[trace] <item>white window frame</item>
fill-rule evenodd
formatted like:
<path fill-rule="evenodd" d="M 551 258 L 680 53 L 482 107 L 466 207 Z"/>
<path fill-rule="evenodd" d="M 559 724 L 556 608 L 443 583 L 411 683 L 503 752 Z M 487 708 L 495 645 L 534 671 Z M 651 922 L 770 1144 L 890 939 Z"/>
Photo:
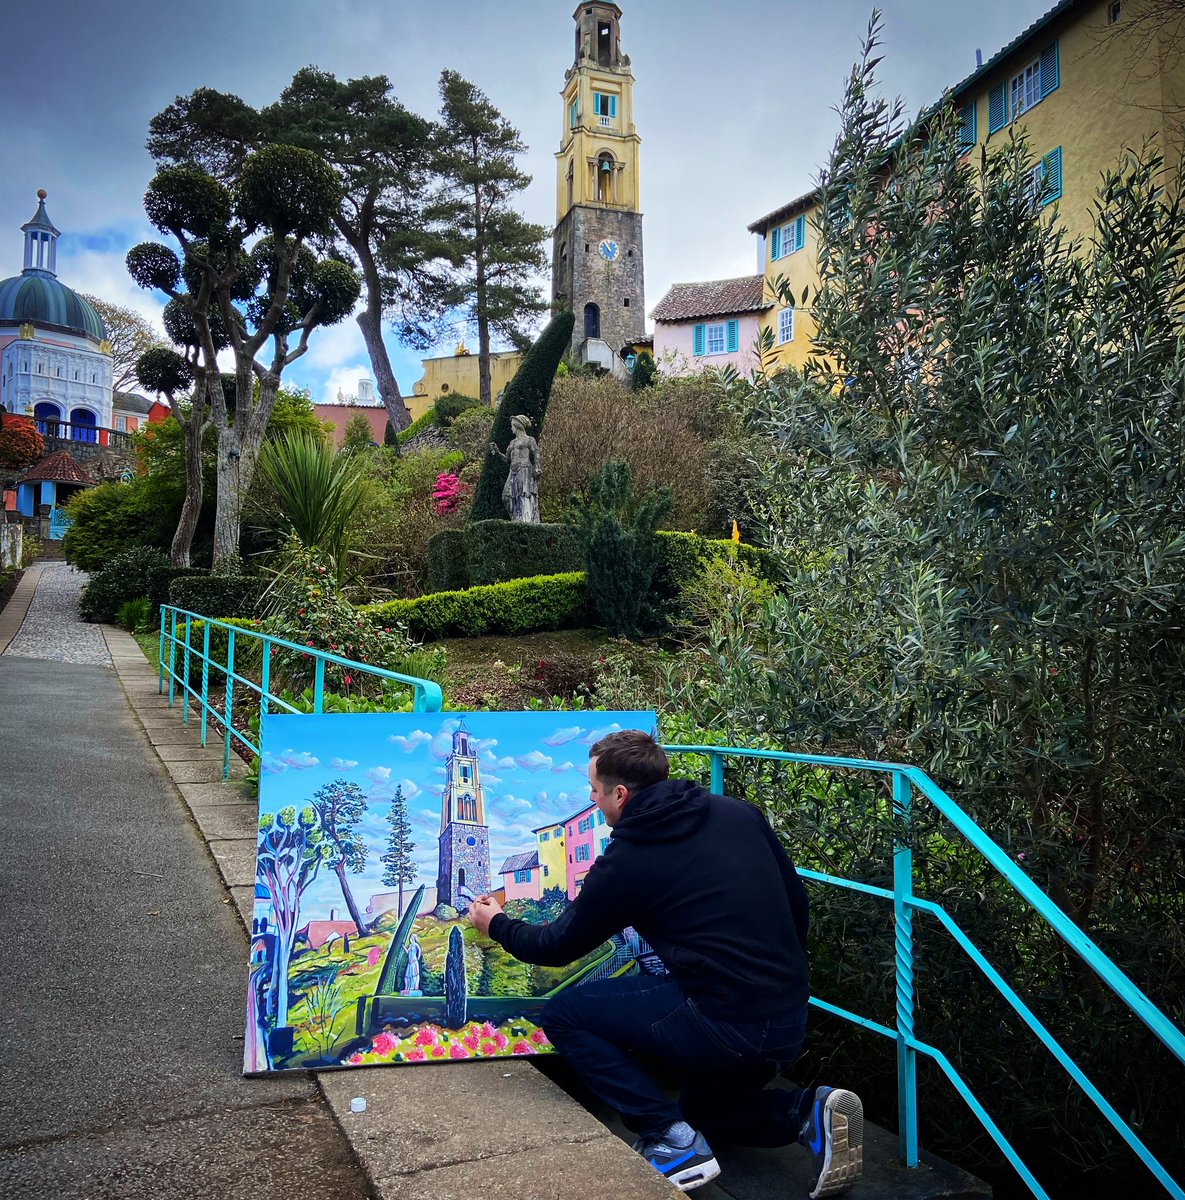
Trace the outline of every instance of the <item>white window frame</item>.
<path fill-rule="evenodd" d="M 120 415 L 115 416 L 115 429 L 119 432 L 127 432 L 127 420 L 126 416 Z"/>
<path fill-rule="evenodd" d="M 1010 79 L 1008 89 L 1009 119 L 1014 120 L 1041 101 L 1041 84 L 1040 57 L 1038 56 Z"/>
<path fill-rule="evenodd" d="M 795 309 L 791 307 L 781 309 L 778 315 L 778 345 L 784 345 L 794 341 L 795 325 Z"/>
<path fill-rule="evenodd" d="M 705 356 L 724 355 L 727 351 L 727 321 L 718 323 L 705 323 Z"/>
<path fill-rule="evenodd" d="M 1035 206 L 1040 206 L 1045 188 L 1046 172 L 1044 159 L 1039 159 L 1036 163 L 1027 173 L 1025 181 L 1025 193 L 1028 200 Z"/>

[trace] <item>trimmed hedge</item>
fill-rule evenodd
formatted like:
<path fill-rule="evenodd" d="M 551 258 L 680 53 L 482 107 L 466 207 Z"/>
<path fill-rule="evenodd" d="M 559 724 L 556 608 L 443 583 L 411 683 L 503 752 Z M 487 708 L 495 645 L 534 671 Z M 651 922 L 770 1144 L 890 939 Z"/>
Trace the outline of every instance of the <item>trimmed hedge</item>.
<path fill-rule="evenodd" d="M 401 446 L 413 439 L 426 429 L 435 425 L 435 410 L 430 407 L 422 416 L 414 421 L 408 426 L 396 434 L 396 442 Z"/>
<path fill-rule="evenodd" d="M 489 634 L 519 634 L 585 627 L 594 621 L 582 571 L 532 577 L 464 590 L 437 592 L 414 599 L 393 601 L 362 607 L 358 610 L 380 625 L 399 623 L 406 627 L 412 637 L 429 641 L 450 636 L 468 637 Z"/>
<path fill-rule="evenodd" d="M 711 539 L 695 534 L 672 531 L 658 531 L 657 536 L 658 561 L 648 598 L 647 617 L 651 623 L 661 623 L 675 616 L 682 590 L 704 572 L 710 563 L 732 557 L 763 579 L 775 581 L 776 570 L 774 557 L 765 549 L 727 539 Z"/>
<path fill-rule="evenodd" d="M 169 603 L 179 608 L 215 618 L 248 617 L 255 615 L 266 581 L 256 576 L 210 574 L 203 576 L 185 576 L 173 580 L 169 586 Z"/>
<path fill-rule="evenodd" d="M 578 532 L 573 526 L 558 524 L 535 524 L 497 520 L 471 522 L 462 528 L 444 530 L 428 542 L 428 584 L 435 591 L 454 590 L 503 582 L 511 579 L 583 570 L 584 556 Z"/>
<path fill-rule="evenodd" d="M 438 427 L 447 429 L 461 413 L 469 409 L 483 407 L 481 399 L 459 393 L 451 393 L 437 398 L 433 409 L 435 421 Z"/>
<path fill-rule="evenodd" d="M 89 622 L 112 622 L 124 602 L 148 595 L 150 573 L 168 565 L 168 555 L 158 548 L 146 546 L 133 546 L 110 558 L 89 580 L 83 589 L 79 599 L 79 613 L 82 620 Z"/>
<path fill-rule="evenodd" d="M 177 579 L 189 577 L 201 577 L 209 575 L 209 568 L 193 567 L 179 567 L 170 565 L 150 570 L 147 577 L 148 587 L 147 598 L 156 607 L 169 603 L 169 593 L 172 582 Z"/>

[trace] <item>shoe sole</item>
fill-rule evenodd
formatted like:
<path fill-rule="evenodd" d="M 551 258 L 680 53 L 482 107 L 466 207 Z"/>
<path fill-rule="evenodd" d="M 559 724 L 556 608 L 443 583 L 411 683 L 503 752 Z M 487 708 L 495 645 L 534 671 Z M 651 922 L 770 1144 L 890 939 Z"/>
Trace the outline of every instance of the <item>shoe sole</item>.
<path fill-rule="evenodd" d="M 713 1158 L 705 1162 L 701 1162 L 691 1167 L 668 1174 L 664 1176 L 680 1190 L 685 1192 L 690 1191 L 715 1179 L 720 1173 L 720 1168 L 717 1161 Z"/>
<path fill-rule="evenodd" d="M 810 1193 L 811 1200 L 817 1200 L 842 1193 L 862 1174 L 863 1158 L 863 1114 L 861 1101 L 853 1092 L 837 1089 L 828 1096 L 824 1108 L 825 1127 L 829 1134 L 830 1152 L 815 1188 Z"/>

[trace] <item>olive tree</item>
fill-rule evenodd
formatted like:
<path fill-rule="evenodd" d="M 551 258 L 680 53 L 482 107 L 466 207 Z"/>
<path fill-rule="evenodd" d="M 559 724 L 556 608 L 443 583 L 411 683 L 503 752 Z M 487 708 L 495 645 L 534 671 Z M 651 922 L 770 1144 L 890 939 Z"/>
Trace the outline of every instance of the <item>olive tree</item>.
<path fill-rule="evenodd" d="M 128 253 L 128 269 L 139 285 L 162 290 L 180 305 L 206 373 L 215 371 L 220 328 L 235 361 L 232 396 L 219 387 L 208 389 L 211 416 L 218 438 L 214 565 L 238 558 L 242 503 L 251 481 L 284 370 L 306 352 L 313 329 L 341 322 L 352 310 L 361 289 L 352 268 L 333 257 L 317 257 L 309 244 L 327 234 L 340 200 L 340 183 L 334 170 L 309 150 L 274 144 L 247 155 L 229 185 L 193 166 L 164 167 L 153 178 L 145 197 L 145 211 L 154 226 L 174 239 L 180 252 L 160 243 L 143 243 Z"/>

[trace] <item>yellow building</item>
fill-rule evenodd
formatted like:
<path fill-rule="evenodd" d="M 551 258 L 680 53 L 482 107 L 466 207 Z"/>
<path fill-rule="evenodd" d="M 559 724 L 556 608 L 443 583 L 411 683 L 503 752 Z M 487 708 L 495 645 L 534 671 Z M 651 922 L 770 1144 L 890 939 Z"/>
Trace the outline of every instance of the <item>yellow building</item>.
<path fill-rule="evenodd" d="M 541 877 L 541 887 L 543 891 L 553 887 L 566 888 L 566 872 L 567 868 L 565 848 L 566 843 L 563 821 L 539 827 L 532 831 L 536 834 Z"/>
<path fill-rule="evenodd" d="M 424 374 L 414 385 L 412 395 L 404 397 L 413 422 L 419 418 L 443 396 L 451 394 L 479 397 L 479 356 L 464 349 L 462 344 L 453 355 L 421 360 Z M 496 399 L 514 376 L 522 362 L 524 355 L 519 351 L 491 352 L 490 363 L 492 393 Z"/>
<path fill-rule="evenodd" d="M 1181 115 L 1185 108 L 1185 59 L 1179 50 L 1162 43 L 1177 30 L 1174 21 L 1158 31 L 1133 20 L 1133 0 L 1063 0 L 951 90 L 968 154 L 986 144 L 988 152 L 1007 141 L 1010 131 L 1025 131 L 1036 163 L 1034 185 L 1072 236 L 1088 237 L 1093 227 L 1091 213 L 1102 171 L 1115 164 L 1125 147 L 1137 149 L 1152 138 L 1172 168 L 1179 162 L 1182 144 Z M 820 194 L 814 189 L 754 222 L 748 229 L 758 236 L 759 261 L 766 276 L 767 297 L 776 303 L 763 322 L 772 334 L 776 366 L 801 366 L 810 354 L 815 328 L 809 305 L 818 285 L 815 219 Z M 779 302 L 773 280 L 784 276 L 797 303 L 792 307 Z"/>

